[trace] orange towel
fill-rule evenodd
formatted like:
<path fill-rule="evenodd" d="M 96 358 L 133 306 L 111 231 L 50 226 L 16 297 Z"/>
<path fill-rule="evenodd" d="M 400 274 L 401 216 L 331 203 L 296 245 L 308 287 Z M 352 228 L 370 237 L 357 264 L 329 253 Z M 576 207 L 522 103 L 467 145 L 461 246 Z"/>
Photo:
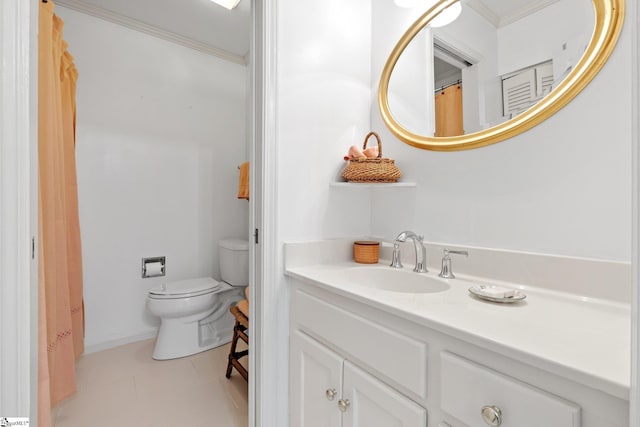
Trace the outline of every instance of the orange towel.
<path fill-rule="evenodd" d="M 249 200 L 249 174 L 250 170 L 249 166 L 249 162 L 245 162 L 240 165 L 239 182 L 238 192 L 237 197 L 239 199 L 244 199 Z"/>

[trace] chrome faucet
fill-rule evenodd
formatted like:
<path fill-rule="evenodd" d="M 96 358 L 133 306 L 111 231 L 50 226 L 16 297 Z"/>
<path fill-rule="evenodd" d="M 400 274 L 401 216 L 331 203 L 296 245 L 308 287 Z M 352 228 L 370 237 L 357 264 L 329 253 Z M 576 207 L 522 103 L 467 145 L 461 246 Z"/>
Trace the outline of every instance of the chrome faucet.
<path fill-rule="evenodd" d="M 394 245 L 394 262 L 396 259 L 396 248 L 397 242 L 404 242 L 409 239 L 413 240 L 414 244 L 415 252 L 415 266 L 413 270 L 414 272 L 423 273 L 427 273 L 426 262 L 426 249 L 423 242 L 423 236 L 416 235 L 416 234 L 410 231 L 402 231 L 396 238 L 396 242 Z M 398 248 L 397 256 L 397 260 L 401 268 L 401 264 L 399 262 L 399 250 Z M 399 267 L 395 266 L 392 261 L 392 266 Z"/>
<path fill-rule="evenodd" d="M 441 272 L 439 273 L 439 277 L 452 279 L 456 278 L 451 269 L 451 261 L 450 254 L 456 254 L 461 255 L 468 256 L 468 252 L 465 250 L 450 250 L 445 248 L 443 251 L 444 257 L 443 255 Z"/>

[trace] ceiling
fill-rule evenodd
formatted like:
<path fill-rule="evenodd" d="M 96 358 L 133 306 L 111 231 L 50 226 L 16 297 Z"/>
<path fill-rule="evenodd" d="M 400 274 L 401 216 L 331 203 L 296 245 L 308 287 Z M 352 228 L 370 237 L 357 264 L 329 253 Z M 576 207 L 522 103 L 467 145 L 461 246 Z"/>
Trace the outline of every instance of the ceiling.
<path fill-rule="evenodd" d="M 250 36 L 250 0 L 241 0 L 236 8 L 229 10 L 208 0 L 55 0 L 56 4 L 124 25 L 184 44 L 239 62 L 245 63 L 249 52 Z"/>

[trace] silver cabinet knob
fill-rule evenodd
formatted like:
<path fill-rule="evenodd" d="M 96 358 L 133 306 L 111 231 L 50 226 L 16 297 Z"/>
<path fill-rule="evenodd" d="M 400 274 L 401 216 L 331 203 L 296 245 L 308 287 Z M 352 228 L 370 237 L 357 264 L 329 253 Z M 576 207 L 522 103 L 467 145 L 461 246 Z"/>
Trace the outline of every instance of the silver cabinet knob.
<path fill-rule="evenodd" d="M 499 407 L 491 405 L 487 405 L 482 407 L 481 412 L 482 418 L 486 424 L 492 427 L 497 427 L 501 426 L 502 422 L 502 413 Z"/>
<path fill-rule="evenodd" d="M 327 400 L 332 401 L 333 401 L 337 393 L 335 389 L 327 389 L 325 393 Z"/>
<path fill-rule="evenodd" d="M 338 403 L 338 406 L 341 412 L 346 412 L 348 408 L 350 405 L 350 401 L 347 399 L 340 399 Z"/>

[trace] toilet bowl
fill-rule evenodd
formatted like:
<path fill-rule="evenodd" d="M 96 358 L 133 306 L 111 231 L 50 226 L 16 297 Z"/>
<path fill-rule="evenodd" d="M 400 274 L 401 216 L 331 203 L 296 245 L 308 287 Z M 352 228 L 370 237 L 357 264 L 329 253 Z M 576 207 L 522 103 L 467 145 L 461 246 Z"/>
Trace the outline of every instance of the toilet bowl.
<path fill-rule="evenodd" d="M 234 239 L 219 241 L 220 268 L 223 281 L 219 282 L 210 277 L 204 277 L 164 283 L 148 291 L 147 307 L 150 312 L 160 318 L 160 322 L 153 358 L 159 360 L 173 359 L 198 353 L 228 343 L 231 339 L 234 320 L 228 308 L 244 298 L 244 289 L 248 283 L 248 241 Z"/>

